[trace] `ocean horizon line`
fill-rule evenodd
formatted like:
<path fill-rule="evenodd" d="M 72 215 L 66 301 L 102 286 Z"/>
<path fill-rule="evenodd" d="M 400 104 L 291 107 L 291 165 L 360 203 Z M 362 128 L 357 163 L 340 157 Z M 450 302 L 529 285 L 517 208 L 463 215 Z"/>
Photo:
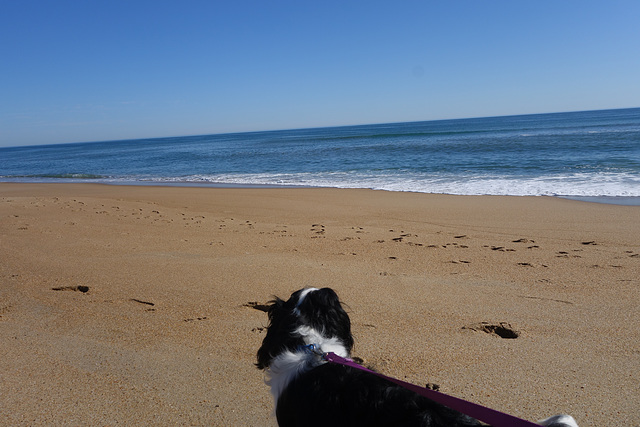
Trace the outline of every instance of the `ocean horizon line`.
<path fill-rule="evenodd" d="M 555 112 L 514 114 L 449 118 L 387 122 L 378 122 L 354 124 L 300 127 L 266 129 L 260 130 L 232 131 L 228 131 L 208 133 L 198 133 L 182 135 L 151 136 L 143 137 L 124 138 L 51 143 L 41 143 L 20 145 L 0 146 L 0 149 L 6 149 L 26 147 L 42 147 L 81 144 L 111 143 L 160 140 L 187 138 L 194 138 L 220 136 L 228 136 L 250 134 L 256 134 L 305 131 L 338 129 L 392 125 L 406 125 L 428 123 L 434 123 L 458 121 L 510 118 L 525 117 L 544 116 L 562 114 L 575 114 L 631 110 L 640 109 L 640 106 L 636 107 L 630 107 L 563 111 Z"/>

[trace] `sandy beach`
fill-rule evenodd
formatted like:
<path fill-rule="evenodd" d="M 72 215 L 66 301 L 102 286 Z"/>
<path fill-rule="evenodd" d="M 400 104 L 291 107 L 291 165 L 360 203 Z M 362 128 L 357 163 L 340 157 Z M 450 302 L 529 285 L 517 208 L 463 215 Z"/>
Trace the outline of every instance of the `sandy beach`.
<path fill-rule="evenodd" d="M 581 426 L 640 426 L 640 208 L 539 197 L 454 196 L 339 189 L 260 189 L 0 183 L 0 425 L 173 425 L 274 426 L 271 396 L 253 362 L 268 320 L 261 307 L 275 295 L 285 298 L 294 290 L 308 286 L 335 288 L 349 310 L 356 342 L 354 354 L 383 373 L 417 384 L 438 383 L 441 391 L 534 421 L 559 412 L 572 414 Z M 500 326 L 518 338 L 503 338 L 496 334 Z"/>

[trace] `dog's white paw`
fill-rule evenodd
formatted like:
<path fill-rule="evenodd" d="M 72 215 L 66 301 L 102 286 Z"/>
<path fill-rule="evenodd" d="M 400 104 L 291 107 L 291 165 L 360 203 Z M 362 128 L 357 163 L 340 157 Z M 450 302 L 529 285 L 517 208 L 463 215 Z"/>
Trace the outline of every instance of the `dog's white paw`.
<path fill-rule="evenodd" d="M 568 415 L 556 415 L 540 421 L 537 423 L 543 426 L 552 427 L 578 427 L 577 423 L 572 416 Z"/>

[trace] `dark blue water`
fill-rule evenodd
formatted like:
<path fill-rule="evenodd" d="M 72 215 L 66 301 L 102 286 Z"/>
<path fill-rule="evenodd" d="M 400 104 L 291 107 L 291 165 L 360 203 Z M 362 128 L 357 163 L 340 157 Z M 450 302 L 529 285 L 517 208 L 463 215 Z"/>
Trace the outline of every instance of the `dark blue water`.
<path fill-rule="evenodd" d="M 640 197 L 640 108 L 628 109 L 373 125 L 117 141 L 6 148 L 0 148 L 0 181 L 84 181 L 118 183 L 192 183 L 250 185 L 254 184 L 319 186 L 458 194 L 533 195 L 559 195 L 589 197 Z"/>

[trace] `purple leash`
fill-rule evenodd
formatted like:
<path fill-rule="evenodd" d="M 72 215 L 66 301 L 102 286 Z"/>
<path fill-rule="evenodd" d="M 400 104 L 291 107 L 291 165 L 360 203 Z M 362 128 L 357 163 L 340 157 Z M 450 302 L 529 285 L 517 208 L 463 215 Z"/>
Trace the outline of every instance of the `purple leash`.
<path fill-rule="evenodd" d="M 368 372 L 392 382 L 450 408 L 457 411 L 489 424 L 494 427 L 530 427 L 535 426 L 540 427 L 538 424 L 473 403 L 432 390 L 414 385 L 370 370 L 354 362 L 353 360 L 341 357 L 332 352 L 322 354 L 323 359 L 329 362 L 350 367 Z"/>

